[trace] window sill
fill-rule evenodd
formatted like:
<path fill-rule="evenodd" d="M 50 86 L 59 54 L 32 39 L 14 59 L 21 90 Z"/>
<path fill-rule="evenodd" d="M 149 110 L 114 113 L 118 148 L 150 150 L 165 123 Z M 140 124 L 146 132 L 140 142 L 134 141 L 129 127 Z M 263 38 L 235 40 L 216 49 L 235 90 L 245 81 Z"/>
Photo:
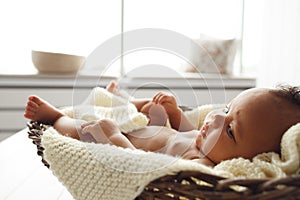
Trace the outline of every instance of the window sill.
<path fill-rule="evenodd" d="M 161 77 L 146 76 L 124 77 L 120 78 L 112 76 L 105 76 L 99 77 L 99 75 L 84 75 L 70 74 L 66 75 L 52 74 L 20 74 L 0 75 L 0 87 L 40 87 L 50 88 L 63 87 L 68 88 L 72 87 L 83 88 L 91 88 L 97 86 L 105 86 L 112 80 L 118 80 L 123 88 L 135 88 L 139 87 L 148 88 L 167 88 L 165 87 L 174 88 L 243 88 L 245 89 L 255 87 L 256 83 L 256 78 L 239 76 L 212 74 L 195 74 L 189 73 L 178 76 L 159 76 Z"/>

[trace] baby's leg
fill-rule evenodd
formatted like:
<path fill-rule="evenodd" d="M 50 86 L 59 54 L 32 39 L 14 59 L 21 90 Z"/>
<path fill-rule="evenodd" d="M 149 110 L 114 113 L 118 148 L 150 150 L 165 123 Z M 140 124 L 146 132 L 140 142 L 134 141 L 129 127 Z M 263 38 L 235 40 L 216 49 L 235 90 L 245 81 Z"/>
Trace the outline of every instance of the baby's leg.
<path fill-rule="evenodd" d="M 112 120 L 108 119 L 103 119 L 101 120 L 87 123 L 82 125 L 82 132 L 84 135 L 88 133 L 92 135 L 98 143 L 110 143 L 117 146 L 122 146 L 120 147 L 135 149 L 134 145 L 130 142 L 126 136 L 122 134 L 116 123 Z"/>
<path fill-rule="evenodd" d="M 25 117 L 33 121 L 37 121 L 42 123 L 47 124 L 53 125 L 55 129 L 59 131 L 61 134 L 69 136 L 76 139 L 80 139 L 80 137 L 78 133 L 78 130 L 80 133 L 81 129 L 81 124 L 86 123 L 86 121 L 73 119 L 66 116 L 58 109 L 53 106 L 49 103 L 42 99 L 36 96 L 30 96 L 28 99 L 27 105 L 25 110 L 24 117 Z"/>
<path fill-rule="evenodd" d="M 93 142 L 95 141 L 89 134 L 83 135 L 81 133 L 82 130 L 81 125 L 85 123 L 86 123 L 86 121 L 77 119 L 74 119 L 67 116 L 63 116 L 58 119 L 57 119 L 53 125 L 54 128 L 60 133 L 67 136 L 83 141 L 89 142 Z"/>

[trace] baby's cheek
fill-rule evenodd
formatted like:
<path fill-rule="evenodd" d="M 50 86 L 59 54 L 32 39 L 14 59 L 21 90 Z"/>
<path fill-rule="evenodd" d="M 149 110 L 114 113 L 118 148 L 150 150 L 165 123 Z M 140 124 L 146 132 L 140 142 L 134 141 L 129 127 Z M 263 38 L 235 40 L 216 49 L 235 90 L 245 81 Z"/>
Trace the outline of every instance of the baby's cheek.
<path fill-rule="evenodd" d="M 222 142 L 220 141 L 219 141 L 221 133 L 221 130 L 217 129 L 213 129 L 202 142 L 202 146 L 201 147 L 203 151 L 206 155 L 211 154 L 217 154 L 221 151 L 224 151 L 224 149 L 222 149 L 220 143 Z"/>

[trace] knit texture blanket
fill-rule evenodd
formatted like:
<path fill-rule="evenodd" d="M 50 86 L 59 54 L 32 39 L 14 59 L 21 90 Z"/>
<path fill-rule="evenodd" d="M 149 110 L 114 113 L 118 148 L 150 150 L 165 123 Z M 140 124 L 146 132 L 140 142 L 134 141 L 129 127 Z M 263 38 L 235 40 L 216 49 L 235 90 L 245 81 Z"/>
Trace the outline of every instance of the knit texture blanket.
<path fill-rule="evenodd" d="M 45 160 L 50 164 L 50 168 L 57 177 L 66 187 L 75 199 L 133 199 L 139 195 L 148 183 L 160 177 L 181 171 L 192 170 L 231 178 L 235 177 L 256 178 L 278 178 L 293 174 L 299 174 L 300 152 L 300 123 L 293 126 L 284 134 L 281 144 L 281 156 L 273 152 L 265 153 L 256 156 L 252 161 L 242 158 L 238 158 L 224 161 L 212 168 L 197 163 L 192 161 L 157 153 L 126 149 L 106 144 L 99 144 L 82 142 L 59 134 L 55 129 L 51 128 L 45 131 L 42 137 L 42 146 L 46 149 L 44 150 Z M 196 121 L 204 119 L 207 112 L 216 106 L 206 106 L 197 108 L 187 113 L 194 123 L 199 126 L 203 122 Z M 129 123 L 128 130 L 132 130 L 142 127 L 139 114 L 135 109 L 134 116 L 139 116 L 137 121 L 130 117 L 120 117 L 119 122 L 120 126 Z M 101 112 L 95 116 L 88 114 L 83 114 L 72 109 L 64 110 L 72 116 L 78 115 L 91 117 L 95 119 L 102 116 Z M 102 102 L 99 102 L 99 107 L 117 107 L 125 105 L 119 105 L 115 102 L 104 106 Z M 84 105 L 95 105 L 98 99 L 89 97 L 87 101 L 93 101 Z M 116 100 L 111 99 L 110 102 L 115 101 L 120 102 Z M 95 89 L 100 93 L 100 89 Z"/>
<path fill-rule="evenodd" d="M 124 133 L 127 133 L 144 127 L 148 124 L 148 120 L 146 116 L 138 112 L 136 108 L 133 104 L 129 102 L 129 99 L 124 98 L 120 96 L 115 95 L 109 92 L 105 88 L 95 87 L 91 92 L 85 101 L 81 105 L 77 105 L 72 107 L 67 107 L 62 110 L 64 114 L 72 118 L 79 119 L 87 121 L 91 121 L 96 120 L 107 118 L 115 120 L 119 126 L 120 130 Z"/>

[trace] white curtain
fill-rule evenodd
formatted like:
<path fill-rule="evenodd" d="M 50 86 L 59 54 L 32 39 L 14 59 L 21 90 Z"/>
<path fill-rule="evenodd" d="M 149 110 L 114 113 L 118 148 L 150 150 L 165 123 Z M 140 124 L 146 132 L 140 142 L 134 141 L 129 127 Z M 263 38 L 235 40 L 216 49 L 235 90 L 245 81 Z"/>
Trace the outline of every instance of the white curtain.
<path fill-rule="evenodd" d="M 279 83 L 286 83 L 294 85 L 300 85 L 300 0 L 264 0 L 264 8 L 262 46 L 262 53 L 258 68 L 258 73 L 257 86 L 262 87 L 272 87 Z"/>

